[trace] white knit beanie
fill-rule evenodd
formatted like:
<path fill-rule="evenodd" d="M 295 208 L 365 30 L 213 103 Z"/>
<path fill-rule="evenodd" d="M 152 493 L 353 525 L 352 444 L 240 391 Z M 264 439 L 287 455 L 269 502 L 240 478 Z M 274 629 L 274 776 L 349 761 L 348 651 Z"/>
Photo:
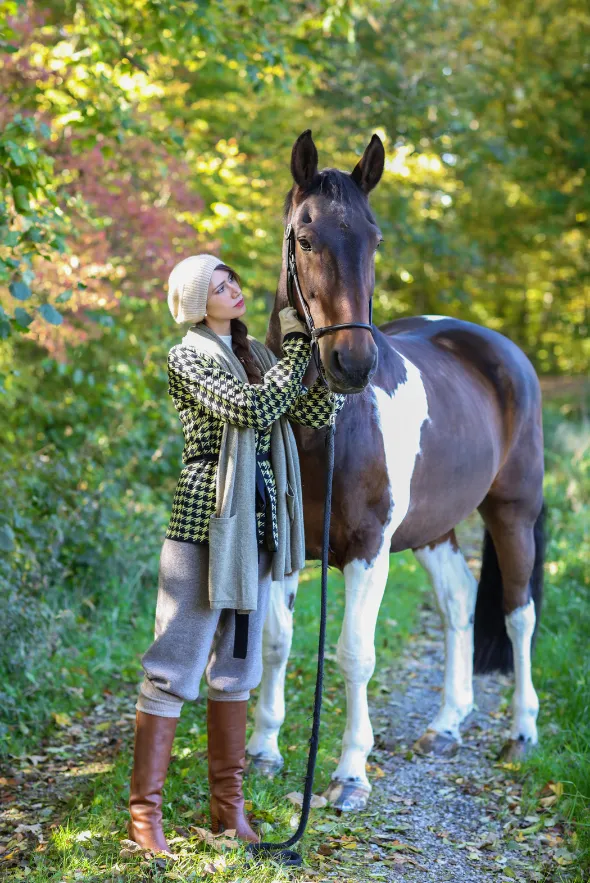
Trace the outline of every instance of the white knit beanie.
<path fill-rule="evenodd" d="M 198 323 L 207 315 L 206 308 L 209 284 L 214 271 L 219 266 L 224 263 L 220 258 L 209 254 L 199 254 L 180 261 L 173 269 L 169 277 L 168 286 L 168 305 L 172 315 L 177 323 L 190 322 Z"/>

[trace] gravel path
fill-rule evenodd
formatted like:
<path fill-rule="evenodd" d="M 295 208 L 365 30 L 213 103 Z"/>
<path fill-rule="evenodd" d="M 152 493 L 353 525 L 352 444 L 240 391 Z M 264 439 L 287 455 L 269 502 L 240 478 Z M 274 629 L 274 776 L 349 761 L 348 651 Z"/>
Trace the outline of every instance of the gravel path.
<path fill-rule="evenodd" d="M 572 858 L 563 843 L 563 829 L 554 814 L 552 794 L 525 810 L 521 807 L 521 785 L 514 777 L 514 766 L 498 763 L 497 756 L 508 733 L 510 680 L 501 676 L 477 676 L 475 680 L 476 708 L 463 727 L 463 744 L 456 756 L 448 758 L 419 755 L 412 750 L 414 740 L 423 732 L 438 706 L 442 681 L 443 640 L 438 613 L 429 609 L 420 612 L 420 627 L 394 671 L 378 673 L 381 684 L 389 684 L 392 691 L 387 699 L 370 709 L 377 745 L 370 758 L 373 789 L 368 811 L 355 817 L 356 848 L 342 838 L 328 844 L 319 879 L 344 881 L 377 880 L 391 881 L 406 880 L 463 883 L 565 880 Z"/>

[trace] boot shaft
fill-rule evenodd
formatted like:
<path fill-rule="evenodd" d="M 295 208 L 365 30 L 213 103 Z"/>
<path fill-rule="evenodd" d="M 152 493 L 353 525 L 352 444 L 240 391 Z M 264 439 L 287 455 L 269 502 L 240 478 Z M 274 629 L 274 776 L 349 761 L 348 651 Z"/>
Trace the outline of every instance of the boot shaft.
<path fill-rule="evenodd" d="M 208 747 L 208 772 L 211 798 L 210 803 L 212 829 L 215 834 L 220 830 L 235 829 L 237 838 L 249 841 L 259 841 L 258 835 L 251 828 L 244 814 L 243 777 L 246 761 L 246 739 L 247 701 L 228 702 L 208 700 L 207 713 Z"/>

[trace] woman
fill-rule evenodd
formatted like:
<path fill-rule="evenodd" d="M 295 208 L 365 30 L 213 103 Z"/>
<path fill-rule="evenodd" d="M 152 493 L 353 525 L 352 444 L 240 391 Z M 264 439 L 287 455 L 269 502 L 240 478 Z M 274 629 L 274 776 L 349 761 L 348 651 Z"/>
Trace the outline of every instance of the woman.
<path fill-rule="evenodd" d="M 346 397 L 330 392 L 319 380 L 308 390 L 301 383 L 311 355 L 310 338 L 295 310 L 289 307 L 279 311 L 284 355 L 278 362 L 272 352 L 249 335 L 240 318 L 246 310 L 237 273 L 214 256 L 203 254 L 183 259 L 170 274 L 168 303 L 175 321 L 193 323 L 180 345 L 173 346 L 168 357 L 169 390 L 183 427 L 185 441 L 182 468 L 160 559 L 154 641 L 142 657 L 144 676 L 136 706 L 134 761 L 130 790 L 128 836 L 145 848 L 171 853 L 162 830 L 162 792 L 182 702 L 198 699 L 200 681 L 204 673 L 208 687 L 207 718 L 211 824 L 214 833 L 235 828 L 237 837 L 248 842 L 260 839 L 245 819 L 242 779 L 245 762 L 247 700 L 262 676 L 262 634 L 271 581 L 303 566 L 305 558 L 300 479 L 296 445 L 287 419 L 317 428 L 328 425 L 331 415 L 341 409 Z"/>

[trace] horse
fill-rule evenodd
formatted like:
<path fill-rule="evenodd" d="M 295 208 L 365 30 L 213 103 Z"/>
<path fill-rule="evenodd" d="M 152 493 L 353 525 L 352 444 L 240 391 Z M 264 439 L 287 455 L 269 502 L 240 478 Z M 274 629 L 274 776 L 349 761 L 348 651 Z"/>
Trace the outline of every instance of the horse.
<path fill-rule="evenodd" d="M 327 386 L 348 397 L 336 421 L 331 522 L 328 564 L 342 571 L 345 583 L 345 611 L 337 648 L 337 662 L 345 682 L 347 715 L 340 758 L 325 795 L 331 804 L 344 812 L 365 808 L 371 791 L 365 767 L 373 742 L 366 688 L 375 668 L 375 626 L 388 575 L 390 553 L 411 549 L 429 577 L 442 618 L 445 647 L 444 683 L 439 711 L 415 744 L 418 751 L 447 755 L 460 749 L 460 726 L 473 708 L 473 672 L 515 672 L 510 735 L 502 755 L 516 759 L 537 743 L 538 698 L 532 682 L 531 651 L 540 614 L 543 567 L 543 442 L 540 386 L 533 366 L 524 353 L 504 335 L 477 324 L 443 316 L 401 318 L 372 328 L 346 328 L 318 338 Z M 298 278 L 316 326 L 367 321 L 374 287 L 374 255 L 382 237 L 367 197 L 382 177 L 385 155 L 382 142 L 375 134 L 351 174 L 332 168 L 318 169 L 318 154 L 309 129 L 294 142 L 291 158 L 293 184 L 285 199 L 283 223 L 295 229 Z M 283 766 L 277 738 L 285 716 L 284 682 L 291 641 L 298 572 L 273 583 L 263 642 L 263 674 L 255 714 L 255 725 L 247 747 L 250 767 L 270 777 Z M 326 452 L 324 431 L 292 423 L 300 458 L 307 559 L 321 559 Z M 456 539 L 455 526 L 477 509 L 485 522 L 480 583 L 471 574 Z M 284 242 L 282 267 L 265 344 L 280 358 L 279 311 L 287 305 L 286 272 L 287 247 Z M 308 385 L 318 376 L 313 358 L 303 379 Z"/>

